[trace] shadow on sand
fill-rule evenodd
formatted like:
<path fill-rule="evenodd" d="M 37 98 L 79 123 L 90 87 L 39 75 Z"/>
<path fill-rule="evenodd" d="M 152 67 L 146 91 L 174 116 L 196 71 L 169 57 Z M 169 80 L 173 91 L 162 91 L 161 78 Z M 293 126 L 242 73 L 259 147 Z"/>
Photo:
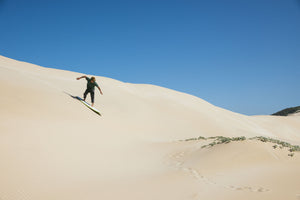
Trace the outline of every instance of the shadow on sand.
<path fill-rule="evenodd" d="M 63 92 L 68 95 L 74 99 L 78 100 L 91 110 L 97 114 L 101 116 L 102 116 L 99 111 L 95 108 L 93 107 L 82 99 L 82 98 L 78 96 L 74 96 L 66 92 Z"/>

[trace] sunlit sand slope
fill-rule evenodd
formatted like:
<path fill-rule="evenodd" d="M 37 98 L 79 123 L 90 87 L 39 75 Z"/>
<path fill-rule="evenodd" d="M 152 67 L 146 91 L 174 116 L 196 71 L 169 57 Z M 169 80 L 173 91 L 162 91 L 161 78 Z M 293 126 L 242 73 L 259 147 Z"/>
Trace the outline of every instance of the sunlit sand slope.
<path fill-rule="evenodd" d="M 102 116 L 96 114 L 71 96 L 82 96 L 86 86 L 86 80 L 75 80 L 81 74 L 73 72 L 47 68 L 6 58 L 0 56 L 0 89 L 1 93 L 0 106 L 0 200 L 7 200 L 45 200 L 62 199 L 66 200 L 97 199 L 159 200 L 208 199 L 300 199 L 300 174 L 298 169 L 300 154 L 295 151 L 291 157 L 288 148 L 275 148 L 273 143 L 248 139 L 257 136 L 269 137 L 295 145 L 300 145 L 300 116 L 279 117 L 275 116 L 246 116 L 217 107 L 197 97 L 154 85 L 126 83 L 108 78 L 96 76 L 97 81 L 103 91 L 103 97 L 97 90 L 95 106 L 101 112 Z M 207 138 L 213 136 L 236 137 L 246 136 L 246 140 L 214 145 L 202 148 L 213 139 L 184 141 L 189 138 L 198 138 L 200 135 Z"/>

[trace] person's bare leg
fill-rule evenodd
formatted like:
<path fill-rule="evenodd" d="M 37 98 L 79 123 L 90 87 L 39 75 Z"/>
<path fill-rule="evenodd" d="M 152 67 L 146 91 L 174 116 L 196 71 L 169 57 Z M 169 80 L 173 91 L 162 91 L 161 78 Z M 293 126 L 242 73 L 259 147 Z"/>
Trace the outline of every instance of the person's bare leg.
<path fill-rule="evenodd" d="M 94 103 L 92 103 L 91 106 L 94 107 Z"/>

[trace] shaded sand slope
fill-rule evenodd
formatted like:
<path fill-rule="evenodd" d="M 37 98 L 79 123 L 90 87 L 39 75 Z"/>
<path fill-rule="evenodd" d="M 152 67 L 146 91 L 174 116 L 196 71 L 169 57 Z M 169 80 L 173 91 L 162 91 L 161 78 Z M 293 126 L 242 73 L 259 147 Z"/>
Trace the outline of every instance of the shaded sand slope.
<path fill-rule="evenodd" d="M 0 166 L 0 199 L 44 199 L 156 199 L 197 199 L 206 198 L 217 199 L 221 197 L 225 199 L 240 198 L 245 195 L 250 199 L 272 199 L 280 194 L 275 192 L 279 186 L 270 177 L 277 177 L 283 183 L 290 184 L 288 188 L 279 193 L 297 199 L 297 189 L 293 186 L 299 179 L 299 173 L 295 175 L 295 165 L 300 165 L 298 152 L 293 158 L 287 156 L 285 150 L 276 150 L 274 155 L 273 149 L 257 141 L 247 141 L 217 146 L 209 149 L 198 149 L 199 141 L 189 142 L 177 142 L 188 138 L 201 136 L 242 136 L 251 137 L 260 135 L 277 138 L 295 144 L 300 144 L 300 116 L 281 117 L 271 116 L 246 116 L 216 107 L 201 99 L 193 96 L 153 85 L 131 84 L 103 77 L 95 77 L 104 92 L 102 97 L 97 90 L 95 107 L 100 110 L 103 117 L 99 117 L 79 102 L 68 95 L 81 96 L 85 89 L 86 81 L 74 79 L 82 74 L 66 71 L 45 68 L 0 56 L 0 89 L 2 96 L 0 103 L 0 158 L 3 162 Z M 219 184 L 213 184 L 197 178 L 193 170 L 198 171 Z M 253 176 L 248 175 L 249 167 L 254 167 Z M 241 150 L 245 156 L 243 159 L 236 155 Z M 240 164 L 230 165 L 233 158 Z M 282 171 L 288 171 L 287 177 L 282 176 Z M 247 189 L 237 189 L 240 187 L 252 187 Z M 221 171 L 224 176 L 217 176 Z M 177 153 L 182 155 L 175 159 Z M 190 152 L 189 156 L 182 152 Z M 221 159 L 223 163 L 216 163 Z M 183 163 L 178 164 L 176 159 Z"/>

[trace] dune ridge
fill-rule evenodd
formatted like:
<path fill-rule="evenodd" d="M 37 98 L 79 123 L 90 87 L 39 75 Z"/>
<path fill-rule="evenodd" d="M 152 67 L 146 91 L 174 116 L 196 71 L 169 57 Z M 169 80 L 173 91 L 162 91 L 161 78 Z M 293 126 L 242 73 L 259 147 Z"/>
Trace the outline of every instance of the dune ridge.
<path fill-rule="evenodd" d="M 300 176 L 298 168 L 300 161 L 300 153 L 295 151 L 293 156 L 287 156 L 288 152 L 286 148 L 273 148 L 273 144 L 253 140 L 237 141 L 201 149 L 204 144 L 202 140 L 183 141 L 189 138 L 222 136 L 227 137 L 243 137 L 250 138 L 258 136 L 272 138 L 295 145 L 300 145 L 300 115 L 286 117 L 274 116 L 248 116 L 222 109 L 194 96 L 154 85 L 126 83 L 109 78 L 96 76 L 97 81 L 104 92 L 103 97 L 96 93 L 95 107 L 101 111 L 102 118 L 68 95 L 81 96 L 87 83 L 74 79 L 82 74 L 68 71 L 46 68 L 0 56 L 0 87 L 3 95 L 0 101 L 0 149 L 0 159 L 4 161 L 0 168 L 0 200 L 31 199 L 132 199 L 179 199 L 300 199 Z"/>

